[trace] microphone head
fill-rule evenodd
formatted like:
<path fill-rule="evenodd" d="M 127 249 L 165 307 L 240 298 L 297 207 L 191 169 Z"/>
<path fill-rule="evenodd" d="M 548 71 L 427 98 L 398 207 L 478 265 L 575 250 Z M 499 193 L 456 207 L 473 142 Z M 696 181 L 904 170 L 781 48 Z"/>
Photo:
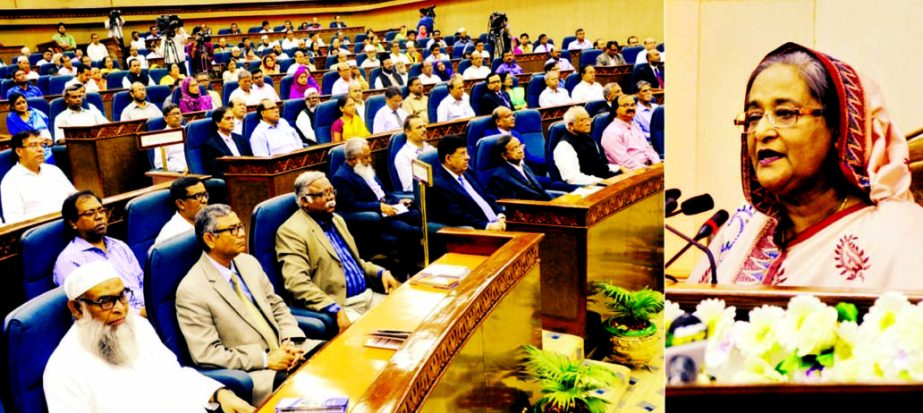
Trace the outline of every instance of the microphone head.
<path fill-rule="evenodd" d="M 729 216 L 728 212 L 722 209 L 713 214 L 700 228 L 694 239 L 697 240 L 702 239 L 716 233 L 719 227 L 720 227 L 728 220 Z"/>
<path fill-rule="evenodd" d="M 678 206 L 676 199 L 668 198 L 665 201 L 665 203 L 664 212 L 667 217 L 671 216 Z"/>
<path fill-rule="evenodd" d="M 670 188 L 665 190 L 665 197 L 667 200 L 672 199 L 677 200 L 681 197 L 682 193 L 680 189 L 676 188 Z"/>
<path fill-rule="evenodd" d="M 709 210 L 714 208 L 714 202 L 712 197 L 708 194 L 701 194 L 688 199 L 681 204 L 682 213 L 686 215 L 695 215 Z"/>
<path fill-rule="evenodd" d="M 670 217 L 679 205 L 678 200 L 681 196 L 681 191 L 675 188 L 665 189 L 665 216 Z"/>

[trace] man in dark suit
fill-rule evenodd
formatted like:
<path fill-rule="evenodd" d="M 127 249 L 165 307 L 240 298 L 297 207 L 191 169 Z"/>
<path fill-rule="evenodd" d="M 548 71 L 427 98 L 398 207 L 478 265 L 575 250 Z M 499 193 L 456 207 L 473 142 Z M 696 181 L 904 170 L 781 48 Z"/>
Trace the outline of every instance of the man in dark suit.
<path fill-rule="evenodd" d="M 505 107 L 512 110 L 512 102 L 508 93 L 502 90 L 502 85 L 500 75 L 492 72 L 487 78 L 487 87 L 488 91 L 482 96 L 479 103 L 480 105 L 478 115 L 484 115 L 492 113 L 497 107 Z"/>
<path fill-rule="evenodd" d="M 665 76 L 663 63 L 661 61 L 660 53 L 656 48 L 648 52 L 648 62 L 636 66 L 633 71 L 631 86 L 634 88 L 640 80 L 646 81 L 656 88 L 663 89 Z M 632 92 L 637 92 L 637 89 Z"/>
<path fill-rule="evenodd" d="M 488 190 L 498 198 L 507 198 L 546 201 L 552 199 L 523 160 L 525 156 L 524 150 L 525 146 L 517 138 L 510 135 L 504 135 L 498 138 L 496 148 L 497 156 L 501 161 L 500 165 L 491 176 L 488 183 Z"/>
<path fill-rule="evenodd" d="M 465 138 L 458 136 L 450 136 L 442 139 L 437 148 L 440 165 L 433 167 L 433 186 L 428 192 L 428 207 L 433 221 L 452 226 L 469 226 L 478 229 L 483 229 L 505 231 L 505 216 L 493 197 L 481 189 L 471 174 L 466 173 L 470 158 L 468 154 Z"/>
<path fill-rule="evenodd" d="M 238 134 L 233 133 L 234 123 L 234 114 L 224 106 L 213 111 L 211 118 L 217 130 L 202 146 L 202 157 L 206 173 L 218 177 L 223 177 L 223 169 L 217 159 L 223 156 L 252 156 L 252 151 L 248 141 Z"/>
<path fill-rule="evenodd" d="M 329 27 L 330 28 L 345 28 L 347 27 L 345 23 L 341 19 L 339 15 L 335 15 L 334 20 L 330 22 Z"/>
<path fill-rule="evenodd" d="M 333 175 L 332 182 L 337 191 L 337 207 L 343 213 L 370 212 L 381 216 L 379 231 L 397 237 L 400 246 L 398 259 L 402 268 L 398 275 L 399 279 L 405 275 L 415 272 L 416 263 L 422 252 L 420 245 L 422 220 L 420 212 L 416 209 L 410 208 L 411 200 L 398 198 L 391 193 L 386 192 L 381 182 L 376 176 L 372 163 L 371 151 L 367 140 L 363 138 L 351 138 L 344 145 L 346 160 Z M 370 238 L 362 241 L 374 243 L 378 237 L 375 229 L 363 228 L 364 235 Z"/>
<path fill-rule="evenodd" d="M 501 106 L 493 110 L 491 114 L 493 120 L 496 127 L 485 131 L 484 137 L 495 135 L 511 135 L 517 138 L 521 141 L 522 139 L 519 133 L 514 130 L 515 126 L 515 116 L 513 111 L 509 108 Z"/>

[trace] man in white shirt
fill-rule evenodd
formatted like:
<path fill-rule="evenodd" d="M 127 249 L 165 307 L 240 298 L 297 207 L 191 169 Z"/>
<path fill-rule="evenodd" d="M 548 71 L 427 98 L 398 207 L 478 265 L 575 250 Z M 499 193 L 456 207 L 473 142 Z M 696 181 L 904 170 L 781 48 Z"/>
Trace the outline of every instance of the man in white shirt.
<path fill-rule="evenodd" d="M 576 40 L 572 41 L 567 46 L 567 50 L 582 50 L 592 48 L 590 42 L 585 39 L 585 32 L 582 28 L 578 28 L 575 33 L 576 37 Z"/>
<path fill-rule="evenodd" d="M 407 116 L 407 112 L 402 109 L 401 105 L 403 101 L 403 97 L 399 88 L 391 86 L 385 90 L 386 105 L 379 109 L 374 118 L 373 125 L 373 129 L 372 133 L 379 133 L 400 130 L 402 127 Z"/>
<path fill-rule="evenodd" d="M 450 60 L 448 55 L 443 55 L 440 46 L 433 45 L 430 49 L 430 54 L 423 62 L 429 62 L 433 64 L 440 60 L 445 61 L 448 66 Z"/>
<path fill-rule="evenodd" d="M 132 98 L 132 102 L 124 108 L 121 114 L 121 121 L 125 121 L 139 119 L 149 119 L 163 116 L 161 110 L 155 105 L 146 101 L 146 87 L 139 82 L 135 82 L 131 87 L 129 94 Z"/>
<path fill-rule="evenodd" d="M 247 106 L 259 104 L 262 99 L 262 95 L 253 88 L 254 76 L 248 71 L 240 68 L 238 75 L 238 81 L 239 87 L 233 91 L 229 97 L 229 101 L 233 100 L 237 98 L 241 99 Z"/>
<path fill-rule="evenodd" d="M 356 84 L 350 84 L 347 95 L 352 98 L 355 103 L 356 111 L 356 115 L 365 121 L 365 97 L 360 86 Z"/>
<path fill-rule="evenodd" d="M 99 35 L 95 33 L 91 33 L 91 42 L 87 45 L 86 49 L 86 53 L 92 61 L 100 61 L 109 56 L 109 52 L 107 47 L 99 42 Z"/>
<path fill-rule="evenodd" d="M 554 63 L 556 68 L 560 71 L 573 71 L 574 68 L 569 59 L 563 58 L 562 59 L 560 50 L 554 49 L 549 52 L 550 58 L 546 61 L 546 65 L 550 63 Z"/>
<path fill-rule="evenodd" d="M 295 35 L 293 30 L 290 29 L 286 31 L 286 37 L 282 41 L 280 46 L 284 49 L 294 49 L 298 47 L 298 39 L 295 38 Z"/>
<path fill-rule="evenodd" d="M 0 182 L 0 199 L 6 224 L 15 223 L 54 212 L 59 211 L 65 198 L 77 191 L 61 170 L 54 165 L 44 163 L 45 148 L 49 145 L 49 141 L 34 131 L 25 131 L 15 134 L 10 141 L 10 146 L 18 159 L 18 163 L 11 168 Z"/>
<path fill-rule="evenodd" d="M 431 37 L 428 41 L 426 45 L 426 49 L 431 49 L 433 45 L 438 45 L 442 48 L 446 48 L 447 45 L 443 38 L 441 34 L 441 30 L 436 29 L 432 32 Z"/>
<path fill-rule="evenodd" d="M 422 74 L 418 77 L 423 85 L 437 84 L 442 82 L 441 78 L 433 74 L 433 70 L 434 62 L 426 60 L 422 64 Z"/>
<path fill-rule="evenodd" d="M 297 131 L 289 125 L 287 121 L 280 116 L 280 110 L 275 101 L 266 99 L 260 102 L 258 109 L 258 116 L 261 121 L 253 131 L 249 139 L 254 156 L 269 156 L 291 152 L 303 147 L 302 143 Z"/>
<path fill-rule="evenodd" d="M 361 68 L 376 68 L 381 66 L 381 61 L 377 57 L 377 51 L 374 46 L 369 45 L 365 47 L 364 51 L 367 57 L 361 64 Z"/>
<path fill-rule="evenodd" d="M 598 183 L 616 174 L 620 169 L 618 165 L 609 164 L 602 150 L 589 134 L 591 129 L 591 118 L 583 106 L 570 107 L 563 117 L 567 131 L 558 143 L 553 149 L 553 159 L 563 181 L 572 185 L 588 185 Z"/>
<path fill-rule="evenodd" d="M 331 90 L 332 95 L 340 95 L 349 93 L 349 88 L 351 84 L 360 84 L 353 78 L 348 63 L 343 62 L 338 64 L 336 68 L 339 78 L 334 83 Z"/>
<path fill-rule="evenodd" d="M 76 67 L 76 73 L 75 77 L 66 82 L 64 86 L 65 89 L 71 86 L 76 85 L 86 85 L 90 78 L 90 67 L 79 63 Z"/>
<path fill-rule="evenodd" d="M 77 72 L 72 60 L 65 55 L 61 55 L 59 59 L 60 65 L 57 72 L 57 75 L 67 75 L 76 76 Z"/>
<path fill-rule="evenodd" d="M 296 119 L 296 127 L 303 139 L 302 140 L 309 144 L 317 144 L 316 133 L 313 127 L 315 120 L 315 114 L 320 101 L 319 91 L 314 88 L 308 88 L 305 93 L 305 110 L 301 111 Z"/>
<path fill-rule="evenodd" d="M 54 62 L 53 59 L 54 52 L 53 51 L 49 49 L 50 50 L 45 50 L 43 53 L 43 58 L 37 62 L 36 66 L 42 66 L 46 64 L 51 64 Z"/>
<path fill-rule="evenodd" d="M 289 66 L 286 72 L 287 75 L 294 75 L 298 68 L 303 66 L 307 68 L 310 72 L 314 72 L 314 66 L 310 63 L 310 59 L 305 55 L 303 51 L 297 50 L 293 53 L 295 62 Z M 310 76 L 310 73 L 307 75 Z"/>
<path fill-rule="evenodd" d="M 266 79 L 263 74 L 262 69 L 257 68 L 252 71 L 252 82 L 251 91 L 259 96 L 260 100 L 268 99 L 275 101 L 279 101 L 281 100 L 272 85 L 266 83 Z"/>
<path fill-rule="evenodd" d="M 408 115 L 403 125 L 403 130 L 406 137 L 406 142 L 397 153 L 394 160 L 394 167 L 398 175 L 400 182 L 394 184 L 399 184 L 401 191 L 408 192 L 413 191 L 412 160 L 417 159 L 422 152 L 434 148 L 425 142 L 426 134 L 426 124 L 423 118 L 415 115 Z"/>
<path fill-rule="evenodd" d="M 439 105 L 437 109 L 437 122 L 444 122 L 462 118 L 469 118 L 477 116 L 470 105 L 469 96 L 464 90 L 464 81 L 459 75 L 455 74 L 447 83 L 449 94 Z"/>
<path fill-rule="evenodd" d="M 471 65 L 463 73 L 463 77 L 465 80 L 474 79 L 485 79 L 491 72 L 490 67 L 484 66 L 483 61 L 484 57 L 479 52 L 475 51 L 471 53 L 471 59 L 470 57 Z"/>
<path fill-rule="evenodd" d="M 392 41 L 390 47 L 391 52 L 390 56 L 392 61 L 396 63 L 401 60 L 404 64 L 409 65 L 410 61 L 404 53 L 401 53 L 400 47 L 400 43 L 397 41 Z"/>
<path fill-rule="evenodd" d="M 129 56 L 125 59 L 130 68 L 130 62 L 133 60 L 139 60 L 141 69 L 148 68 L 148 64 L 146 58 L 138 53 L 139 49 L 132 45 L 129 49 Z"/>
<path fill-rule="evenodd" d="M 38 71 L 32 71 L 29 62 L 28 57 L 24 56 L 19 56 L 16 62 L 19 70 L 23 71 L 24 75 L 27 80 L 37 80 L 40 76 Z"/>
<path fill-rule="evenodd" d="M 143 406 L 144 411 L 171 412 L 202 412 L 209 408 L 214 409 L 216 402 L 226 413 L 249 413 L 256 409 L 216 381 L 206 377 L 193 369 L 180 366 L 175 356 L 162 342 L 146 319 L 128 309 L 125 285 L 111 263 L 106 260 L 98 260 L 78 267 L 70 274 L 64 284 L 68 308 L 75 321 L 54 351 L 46 364 L 42 382 L 48 411 L 53 413 L 78 411 L 82 412 L 109 413 L 122 412 L 131 406 Z"/>
<path fill-rule="evenodd" d="M 144 39 L 140 37 L 140 33 L 137 31 L 133 31 L 131 34 L 132 38 L 130 42 L 130 47 L 133 47 L 137 49 L 146 49 L 146 44 Z"/>
<path fill-rule="evenodd" d="M 603 92 L 603 87 L 599 83 L 595 82 L 595 69 L 592 65 L 587 65 L 582 67 L 580 71 L 581 77 L 581 81 L 574 87 L 571 98 L 575 102 L 583 102 L 604 99 Z"/>
<path fill-rule="evenodd" d="M 247 105 L 245 99 L 242 97 L 233 97 L 229 98 L 229 106 L 232 112 L 234 119 L 233 133 L 243 136 L 243 120 L 247 113 Z"/>
<path fill-rule="evenodd" d="M 541 93 L 539 97 L 539 106 L 543 108 L 546 107 L 564 105 L 572 103 L 572 101 L 566 89 L 559 87 L 559 72 L 556 70 L 551 70 L 545 74 L 545 79 L 546 87 Z"/>
<path fill-rule="evenodd" d="M 644 39 L 643 45 L 645 49 L 638 53 L 634 65 L 643 64 L 648 63 L 648 53 L 656 48 L 656 40 L 651 37 Z M 665 52 L 660 52 L 660 61 L 665 63 Z"/>
<path fill-rule="evenodd" d="M 549 43 L 548 42 L 547 34 L 541 33 L 538 38 L 539 44 L 533 48 L 533 53 L 548 53 L 555 48 L 553 44 Z"/>
<path fill-rule="evenodd" d="M 58 115 L 55 119 L 55 139 L 58 144 L 63 143 L 65 139 L 63 127 L 70 126 L 92 126 L 109 123 L 109 120 L 93 105 L 89 105 L 88 109 L 82 107 L 83 101 L 82 86 L 78 85 L 74 85 L 66 88 L 64 100 L 67 109 Z"/>
<path fill-rule="evenodd" d="M 184 144 L 180 143 L 166 146 L 164 150 L 167 159 L 166 170 L 173 172 L 187 172 L 187 166 L 184 148 Z M 162 111 L 162 115 L 165 121 L 166 125 L 164 129 L 175 129 L 183 127 L 184 118 L 180 109 L 176 104 L 165 104 Z M 154 148 L 154 165 L 155 169 L 163 169 L 163 160 L 162 153 L 160 148 Z"/>
<path fill-rule="evenodd" d="M 383 89 L 394 86 L 399 87 L 406 85 L 406 83 L 404 79 L 397 71 L 390 55 L 383 54 L 382 57 L 383 57 L 381 69 L 379 76 L 375 79 L 374 89 Z"/>
<path fill-rule="evenodd" d="M 182 234 L 194 232 L 194 224 L 196 215 L 202 207 L 208 205 L 209 194 L 204 184 L 200 178 L 189 176 L 184 176 L 172 182 L 170 189 L 170 199 L 176 210 L 175 214 L 171 218 L 162 228 L 155 240 L 154 245 Z"/>

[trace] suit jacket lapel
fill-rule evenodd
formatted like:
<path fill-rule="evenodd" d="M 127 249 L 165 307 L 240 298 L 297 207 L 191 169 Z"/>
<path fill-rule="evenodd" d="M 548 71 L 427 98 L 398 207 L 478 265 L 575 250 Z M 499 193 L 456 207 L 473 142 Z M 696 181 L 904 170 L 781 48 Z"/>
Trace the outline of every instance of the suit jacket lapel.
<path fill-rule="evenodd" d="M 537 191 L 541 191 L 541 187 L 538 182 L 534 175 L 524 161 L 522 161 L 522 167 L 524 171 L 528 181 L 533 189 Z"/>
<path fill-rule="evenodd" d="M 247 312 L 243 311 L 241 300 L 231 286 L 230 282 L 226 280 L 208 259 L 204 252 L 198 264 L 204 270 L 206 277 L 211 283 L 212 286 L 216 291 L 229 305 L 238 315 L 257 331 L 259 330 Z M 249 282 L 246 286 L 250 287 Z"/>
<path fill-rule="evenodd" d="M 344 224 L 341 225 L 338 220 L 332 220 L 333 224 L 341 236 L 341 237 L 348 247 L 352 256 L 356 261 L 358 265 L 359 261 L 359 255 L 356 247 L 354 243 L 349 241 L 348 237 L 342 235 L 349 233 L 344 220 Z"/>
<path fill-rule="evenodd" d="M 339 262 L 339 257 L 326 234 L 317 222 L 312 217 L 302 210 L 301 209 L 300 213 L 304 214 L 308 224 L 308 228 L 311 232 L 311 236 L 321 243 L 330 255 Z"/>
<path fill-rule="evenodd" d="M 274 318 L 271 307 L 266 298 L 266 291 L 263 290 L 259 281 L 256 277 L 255 272 L 242 268 L 236 260 L 234 260 L 234 264 L 244 282 L 250 291 L 254 302 L 263 314 L 267 321 L 273 328 L 278 333 L 279 328 Z"/>

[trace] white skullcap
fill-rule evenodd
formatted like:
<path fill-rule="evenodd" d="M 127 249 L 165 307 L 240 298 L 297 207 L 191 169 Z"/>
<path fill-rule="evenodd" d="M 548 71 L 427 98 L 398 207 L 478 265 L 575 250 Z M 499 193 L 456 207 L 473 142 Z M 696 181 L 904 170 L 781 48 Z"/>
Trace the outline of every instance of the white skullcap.
<path fill-rule="evenodd" d="M 460 33 L 466 32 L 466 29 L 464 27 L 460 27 L 458 30 L 459 34 Z"/>
<path fill-rule="evenodd" d="M 378 50 L 373 46 L 371 45 L 366 45 L 364 49 L 364 52 L 373 52 Z"/>
<path fill-rule="evenodd" d="M 349 67 L 357 67 L 357 64 L 355 60 L 348 60 L 347 63 Z"/>
<path fill-rule="evenodd" d="M 103 282 L 111 279 L 120 277 L 112 265 L 106 260 L 98 260 L 83 265 L 72 271 L 67 277 L 64 284 L 65 292 L 69 300 L 74 300 L 82 295 L 89 290 Z"/>

